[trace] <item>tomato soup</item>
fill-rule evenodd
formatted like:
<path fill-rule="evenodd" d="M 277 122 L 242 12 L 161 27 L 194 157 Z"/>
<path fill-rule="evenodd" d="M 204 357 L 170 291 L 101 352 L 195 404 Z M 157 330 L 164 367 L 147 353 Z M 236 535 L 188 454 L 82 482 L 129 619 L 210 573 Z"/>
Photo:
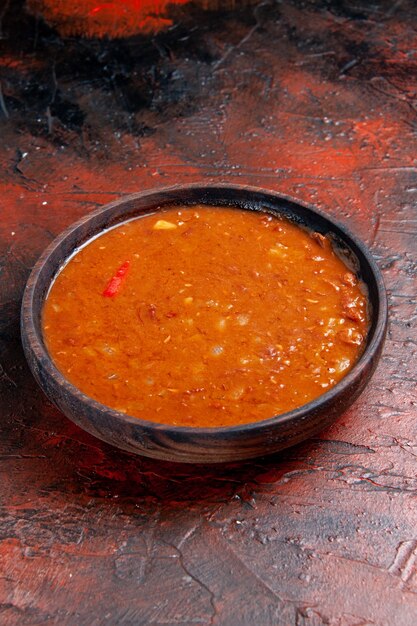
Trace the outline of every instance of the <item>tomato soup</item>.
<path fill-rule="evenodd" d="M 93 399 L 129 415 L 159 423 L 198 427 L 221 427 L 263 420 L 297 408 L 325 393 L 347 374 L 362 352 L 368 328 L 367 295 L 353 271 L 341 259 L 325 235 L 308 231 L 282 217 L 267 213 L 219 207 L 173 207 L 120 224 L 90 241 L 71 258 L 53 282 L 43 310 L 43 334 L 49 351 L 57 367 L 69 381 Z"/>

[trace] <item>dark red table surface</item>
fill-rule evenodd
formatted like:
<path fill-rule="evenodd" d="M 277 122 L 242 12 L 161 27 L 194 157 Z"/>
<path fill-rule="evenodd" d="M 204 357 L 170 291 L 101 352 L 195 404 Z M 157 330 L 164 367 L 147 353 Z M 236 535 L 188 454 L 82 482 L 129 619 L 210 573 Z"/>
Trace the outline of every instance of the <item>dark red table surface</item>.
<path fill-rule="evenodd" d="M 0 573 L 0 621 L 1 625 L 73 624 L 270 626 L 415 626 L 417 619 L 416 265 L 417 189 L 417 15 L 414 1 L 292 1 L 212 12 L 186 5 L 171 9 L 172 26 L 159 34 L 99 39 L 60 34 L 40 18 L 26 13 L 22 2 L 5 2 L 0 10 L 1 33 L 0 252 L 0 468 L 1 472 Z M 77 428 L 49 403 L 35 383 L 24 361 L 19 334 L 19 308 L 25 281 L 40 252 L 62 229 L 95 207 L 131 192 L 190 181 L 246 183 L 273 189 L 313 203 L 338 218 L 369 245 L 384 275 L 389 295 L 390 323 L 385 351 L 373 380 L 354 407 L 318 438 L 273 457 L 223 467 L 181 466 L 135 457 L 108 446 Z"/>

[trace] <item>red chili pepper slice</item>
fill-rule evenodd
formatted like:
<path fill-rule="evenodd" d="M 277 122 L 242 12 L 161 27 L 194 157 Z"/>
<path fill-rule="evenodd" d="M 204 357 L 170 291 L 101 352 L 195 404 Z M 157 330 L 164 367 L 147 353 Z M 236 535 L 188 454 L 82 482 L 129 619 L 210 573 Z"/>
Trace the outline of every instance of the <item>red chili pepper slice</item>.
<path fill-rule="evenodd" d="M 120 267 L 114 275 L 110 280 L 102 294 L 105 297 L 114 297 L 119 292 L 121 285 L 126 277 L 130 266 L 130 260 L 126 260 Z"/>

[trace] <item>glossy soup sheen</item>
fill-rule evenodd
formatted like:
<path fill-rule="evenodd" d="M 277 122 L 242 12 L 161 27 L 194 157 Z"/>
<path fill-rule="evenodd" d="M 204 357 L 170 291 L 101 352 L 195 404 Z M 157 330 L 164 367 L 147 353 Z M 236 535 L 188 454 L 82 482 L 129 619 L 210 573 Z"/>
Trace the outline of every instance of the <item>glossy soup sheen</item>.
<path fill-rule="evenodd" d="M 48 350 L 64 376 L 87 395 L 118 411 L 159 423 L 203 427 L 229 426 L 266 419 L 300 406 L 320 396 L 345 376 L 362 352 L 368 326 L 367 298 L 355 275 L 336 254 L 326 236 L 306 231 L 288 220 L 265 213 L 217 207 L 197 206 L 190 208 L 171 208 L 121 224 L 97 237 L 77 252 L 59 273 L 46 300 L 43 315 L 43 328 Z"/>

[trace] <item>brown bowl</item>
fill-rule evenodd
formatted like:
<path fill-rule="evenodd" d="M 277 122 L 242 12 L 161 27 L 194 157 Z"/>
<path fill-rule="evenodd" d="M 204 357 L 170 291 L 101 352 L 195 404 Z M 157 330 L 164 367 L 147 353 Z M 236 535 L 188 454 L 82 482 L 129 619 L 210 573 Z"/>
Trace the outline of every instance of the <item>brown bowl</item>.
<path fill-rule="evenodd" d="M 142 192 L 111 203 L 86 216 L 70 227 L 47 248 L 35 266 L 29 278 L 23 298 L 21 320 L 22 341 L 27 360 L 34 376 L 45 393 L 62 412 L 82 428 L 99 438 L 127 451 L 170 461 L 211 463 L 244 459 L 273 453 L 308 438 L 329 425 L 354 402 L 366 385 L 374 371 L 382 349 L 387 326 L 387 299 L 382 277 L 369 251 L 345 228 L 318 210 L 271 191 L 236 185 L 202 185 L 196 184 Z M 209 428 L 178 427 L 155 423 L 126 415 L 101 404 L 87 396 L 69 382 L 56 367 L 45 346 L 41 326 L 42 308 L 51 283 L 62 265 L 75 249 L 103 230 L 132 217 L 156 211 L 165 206 L 174 204 L 212 204 L 281 214 L 306 227 L 330 236 L 334 245 L 347 255 L 368 290 L 371 313 L 371 322 L 365 349 L 361 357 L 351 370 L 338 384 L 315 400 L 295 410 L 262 421 L 229 427 Z"/>

